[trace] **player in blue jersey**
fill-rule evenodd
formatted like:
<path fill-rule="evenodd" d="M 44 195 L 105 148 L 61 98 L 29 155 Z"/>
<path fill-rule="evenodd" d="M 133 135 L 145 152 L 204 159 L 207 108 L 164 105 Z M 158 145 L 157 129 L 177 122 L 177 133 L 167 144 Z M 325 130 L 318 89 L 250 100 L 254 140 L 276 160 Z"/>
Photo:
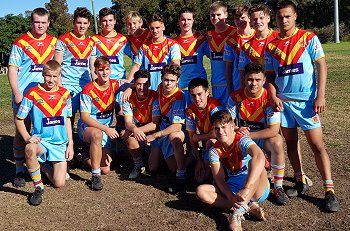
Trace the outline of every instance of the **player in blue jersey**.
<path fill-rule="evenodd" d="M 203 183 L 209 179 L 210 179 L 211 173 L 209 162 L 208 150 L 216 140 L 214 130 L 209 118 L 213 114 L 219 110 L 223 110 L 226 108 L 221 105 L 220 101 L 216 99 L 209 96 L 209 90 L 208 81 L 204 79 L 200 78 L 193 78 L 189 83 L 188 87 L 193 103 L 188 106 L 186 110 L 186 129 L 188 133 L 190 141 L 191 146 L 196 159 L 195 176 L 196 182 Z M 203 143 L 202 144 L 202 148 L 203 149 L 199 150 L 199 142 Z"/>
<path fill-rule="evenodd" d="M 138 177 L 141 173 L 141 169 L 144 165 L 141 154 L 141 148 L 145 148 L 148 149 L 146 143 L 146 136 L 150 131 L 154 131 L 156 129 L 156 125 L 152 121 L 152 107 L 153 103 L 158 97 L 157 91 L 149 90 L 150 78 L 150 73 L 146 70 L 140 70 L 135 73 L 134 78 L 135 82 L 134 83 L 135 86 L 130 97 L 129 101 L 124 103 L 122 107 L 125 123 L 125 129 L 120 134 L 122 139 L 125 140 L 126 144 L 133 159 L 135 165 L 132 171 L 129 175 L 129 179 L 134 179 Z"/>
<path fill-rule="evenodd" d="M 110 79 L 111 68 L 110 67 L 110 60 L 106 57 L 102 56 L 97 58 L 94 64 L 95 70 L 97 77 L 94 81 L 86 85 L 83 90 L 81 96 L 81 105 L 80 109 L 81 113 L 81 117 L 78 123 L 78 133 L 80 138 L 91 145 L 89 150 L 90 158 L 84 162 L 91 167 L 92 176 L 91 183 L 91 188 L 94 190 L 102 190 L 103 186 L 101 174 L 109 174 L 112 159 L 111 146 L 111 140 L 119 137 L 118 133 L 115 129 L 110 127 L 113 121 L 113 117 L 115 106 L 116 93 L 120 85 L 120 81 Z"/>
<path fill-rule="evenodd" d="M 157 125 L 158 130 L 147 136 L 147 142 L 152 143 L 151 152 L 149 159 L 149 168 L 151 171 L 155 171 L 159 169 L 162 159 L 164 159 L 169 169 L 172 173 L 176 173 L 176 177 L 173 185 L 169 188 L 169 192 L 176 193 L 185 189 L 186 175 L 185 157 L 184 152 L 183 143 L 185 136 L 182 128 L 185 123 L 185 107 L 186 103 L 183 92 L 178 87 L 178 83 L 181 73 L 180 65 L 170 64 L 165 66 L 162 71 L 162 81 L 159 86 L 158 97 L 153 103 L 152 122 Z"/>
<path fill-rule="evenodd" d="M 208 44 L 205 36 L 197 32 L 193 32 L 192 28 L 195 21 L 194 13 L 192 9 L 188 8 L 183 8 L 178 15 L 178 23 L 181 30 L 180 35 L 173 39 L 179 44 L 181 53 L 181 75 L 179 83 L 179 88 L 185 93 L 186 99 L 188 106 L 191 102 L 191 98 L 188 89 L 188 84 L 191 79 L 198 77 L 205 79 L 207 79 L 207 74 L 204 68 L 203 63 L 203 59 L 204 55 L 209 56 L 208 52 Z"/>
<path fill-rule="evenodd" d="M 31 205 L 37 205 L 41 204 L 44 187 L 41 177 L 41 172 L 44 172 L 53 185 L 58 188 L 64 186 L 66 178 L 67 162 L 73 158 L 73 145 L 72 130 L 70 120 L 72 114 L 71 105 L 71 101 L 69 91 L 57 85 L 61 74 L 61 66 L 57 61 L 51 60 L 44 65 L 43 69 L 44 83 L 30 89 L 25 96 L 18 111 L 15 123 L 18 131 L 26 143 L 25 152 L 25 162 L 34 184 L 35 190 L 29 201 Z M 30 115 L 33 126 L 32 135 L 26 129 L 24 119 Z M 39 162 L 42 164 L 40 168 Z"/>
<path fill-rule="evenodd" d="M 62 86 L 70 91 L 72 99 L 72 108 L 73 112 L 72 123 L 74 122 L 75 113 L 80 109 L 80 94 L 84 86 L 96 78 L 93 69 L 94 60 L 96 59 L 96 49 L 94 41 L 90 37 L 86 35 L 86 33 L 90 25 L 91 18 L 92 16 L 90 11 L 84 7 L 79 7 L 74 11 L 73 18 L 73 31 L 62 35 L 58 39 L 54 59 L 62 64 Z"/>
<path fill-rule="evenodd" d="M 215 207 L 233 211 L 233 214 L 229 216 L 230 229 L 235 230 L 242 230 L 241 223 L 244 219 L 243 215 L 249 212 L 256 216 L 260 220 L 266 219 L 262 210 L 257 203 L 261 203 L 268 197 L 270 189 L 266 171 L 264 168 L 264 162 L 265 158 L 263 152 L 250 137 L 235 133 L 235 125 L 229 111 L 222 110 L 215 113 L 211 116 L 211 121 L 213 125 L 217 140 L 214 145 L 210 148 L 210 157 L 211 169 L 215 185 L 207 184 L 200 185 L 196 191 L 197 197 L 203 202 Z M 225 173 L 225 168 L 229 179 L 225 182 Z"/>
<path fill-rule="evenodd" d="M 237 90 L 241 88 L 240 83 L 240 74 L 238 66 L 239 62 L 239 56 L 241 47 L 254 36 L 254 30 L 250 26 L 250 17 L 248 12 L 249 8 L 245 5 L 240 5 L 235 7 L 233 15 L 235 25 L 237 26 L 235 33 L 228 38 L 225 44 L 224 49 L 224 56 L 223 58 L 226 63 L 226 81 L 228 89 L 229 95 L 233 91 Z"/>
<path fill-rule="evenodd" d="M 161 81 L 161 71 L 164 65 L 171 63 L 175 64 L 180 65 L 180 61 L 181 57 L 179 45 L 173 40 L 165 36 L 164 33 L 165 28 L 164 23 L 164 18 L 158 14 L 153 14 L 148 21 L 149 29 L 152 35 L 150 39 L 146 40 L 139 50 L 137 55 L 134 60 L 135 62 L 131 69 L 128 77 L 128 81 L 132 81 L 134 73 L 143 65 L 142 68 L 148 70 L 151 74 L 151 89 L 156 91 L 158 86 Z"/>
<path fill-rule="evenodd" d="M 258 144 L 260 148 L 271 154 L 271 168 L 273 176 L 274 186 L 274 194 L 276 203 L 280 205 L 285 205 L 289 200 L 282 187 L 285 169 L 285 162 L 282 136 L 279 133 L 280 129 L 281 117 L 280 112 L 274 112 L 272 107 L 269 105 L 269 101 L 267 91 L 263 86 L 265 83 L 266 79 L 263 66 L 257 63 L 249 63 L 244 69 L 245 77 L 244 83 L 245 87 L 233 92 L 230 96 L 228 101 L 226 107 L 231 114 L 233 118 L 237 120 L 237 126 L 241 127 L 237 130 L 244 135 L 248 135 Z"/>
<path fill-rule="evenodd" d="M 31 30 L 25 34 L 16 39 L 12 46 L 9 61 L 8 74 L 8 78 L 12 92 L 12 101 L 13 115 L 15 119 L 20 103 L 22 102 L 23 96 L 29 89 L 35 86 L 40 82 L 43 82 L 42 70 L 44 63 L 52 59 L 57 39 L 46 32 L 50 23 L 50 16 L 48 11 L 43 8 L 35 8 L 31 14 Z M 13 144 L 13 149 L 16 166 L 16 176 L 12 184 L 16 187 L 21 187 L 25 186 L 24 171 L 25 170 L 24 163 L 24 148 L 26 144 L 16 129 Z M 30 131 L 30 120 L 28 116 L 24 121 L 28 132 Z"/>
<path fill-rule="evenodd" d="M 111 62 L 111 79 L 126 79 L 126 71 L 124 67 L 124 58 L 125 50 L 127 39 L 123 34 L 117 33 L 114 29 L 116 22 L 115 15 L 113 11 L 109 8 L 102 8 L 99 12 L 99 19 L 102 31 L 100 33 L 93 36 L 92 37 L 96 44 L 96 54 L 99 58 L 99 56 L 105 56 L 109 58 Z"/>
<path fill-rule="evenodd" d="M 323 134 L 319 114 L 325 110 L 325 93 L 326 87 L 327 69 L 324 52 L 321 44 L 317 36 L 312 32 L 300 29 L 296 27 L 296 22 L 297 14 L 296 5 L 291 1 L 282 1 L 277 4 L 276 13 L 276 20 L 280 32 L 277 38 L 269 43 L 266 48 L 265 55 L 265 61 L 266 69 L 270 75 L 269 87 L 272 103 L 276 110 L 281 112 L 282 118 L 282 132 L 287 144 L 287 152 L 295 173 L 301 173 L 299 179 L 297 179 L 296 188 L 298 194 L 303 194 L 309 189 L 302 170 L 300 154 L 298 151 L 298 127 L 301 127 L 314 154 L 317 167 L 321 175 L 324 184 L 325 198 L 325 209 L 330 212 L 335 212 L 339 210 L 340 205 L 335 195 L 331 172 L 330 160 L 323 140 Z"/>

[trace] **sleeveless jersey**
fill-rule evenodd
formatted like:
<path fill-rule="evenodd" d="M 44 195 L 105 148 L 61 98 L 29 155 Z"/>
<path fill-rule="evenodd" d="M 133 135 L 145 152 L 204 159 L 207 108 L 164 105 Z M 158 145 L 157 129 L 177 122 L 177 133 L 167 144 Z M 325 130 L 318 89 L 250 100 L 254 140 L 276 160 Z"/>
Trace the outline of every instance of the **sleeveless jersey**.
<path fill-rule="evenodd" d="M 37 86 L 30 89 L 26 94 L 17 113 L 17 118 L 24 119 L 29 114 L 33 125 L 32 134 L 40 138 L 50 144 L 58 145 L 67 143 L 68 139 L 66 127 L 66 118 L 72 116 L 71 100 L 69 91 L 62 87 L 58 87 L 56 91 L 47 91 L 38 84 Z"/>
<path fill-rule="evenodd" d="M 317 36 L 312 32 L 300 29 L 296 29 L 293 35 L 287 38 L 282 38 L 278 37 L 269 43 L 266 48 L 265 57 L 265 70 L 274 72 L 276 76 L 275 83 L 277 86 L 277 96 L 283 100 L 296 100 L 309 101 L 314 99 L 316 95 L 316 82 L 314 66 L 314 62 L 317 60 L 325 57 L 321 44 Z"/>
<path fill-rule="evenodd" d="M 96 56 L 103 56 L 108 57 L 111 63 L 110 68 L 111 66 L 111 79 L 125 79 L 126 75 L 126 71 L 124 67 L 124 59 L 125 49 L 127 41 L 126 37 L 119 33 L 114 36 L 103 36 L 99 34 L 92 36 L 92 40 L 96 43 Z"/>
<path fill-rule="evenodd" d="M 30 32 L 28 32 L 16 39 L 12 46 L 8 65 L 18 67 L 18 87 L 23 96 L 30 88 L 37 86 L 36 85 L 39 83 L 43 82 L 43 74 L 42 76 L 43 65 L 48 61 L 52 59 L 55 51 L 56 38 L 46 33 L 44 39 L 38 39 L 34 38 Z"/>

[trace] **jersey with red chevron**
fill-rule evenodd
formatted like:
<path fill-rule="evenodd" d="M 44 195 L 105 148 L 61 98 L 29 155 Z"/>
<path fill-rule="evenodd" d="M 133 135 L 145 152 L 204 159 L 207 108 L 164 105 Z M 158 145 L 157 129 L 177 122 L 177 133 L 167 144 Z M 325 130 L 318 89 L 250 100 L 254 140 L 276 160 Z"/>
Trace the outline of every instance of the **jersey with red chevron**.
<path fill-rule="evenodd" d="M 78 38 L 71 32 L 59 36 L 56 47 L 56 52 L 63 53 L 62 68 L 62 85 L 70 85 L 83 87 L 91 81 L 89 64 L 90 58 L 96 56 L 96 50 L 95 43 L 90 37 L 86 36 L 82 38 Z"/>
<path fill-rule="evenodd" d="M 66 118 L 72 116 L 71 100 L 69 91 L 62 87 L 57 87 L 57 90 L 53 91 L 46 91 L 39 83 L 37 86 L 30 89 L 26 94 L 17 113 L 17 118 L 23 119 L 30 115 L 31 121 L 33 125 L 32 134 L 40 138 L 48 143 L 57 145 L 62 144 L 66 144 L 68 141 L 66 126 Z"/>
<path fill-rule="evenodd" d="M 35 86 L 40 82 L 43 82 L 42 70 L 45 63 L 53 58 L 56 43 L 57 39 L 49 34 L 45 34 L 44 39 L 38 39 L 34 38 L 30 32 L 28 32 L 16 39 L 12 47 L 9 60 L 9 66 L 14 66 L 18 67 L 18 87 L 21 93 L 23 94 L 31 88 Z"/>
<path fill-rule="evenodd" d="M 325 57 L 325 55 L 321 44 L 317 36 L 313 32 L 301 29 L 297 29 L 292 36 L 285 38 L 278 37 L 269 43 L 266 48 L 265 55 L 265 70 L 268 72 L 272 72 L 276 75 L 275 82 L 277 86 L 277 94 L 280 99 L 285 100 L 302 100 L 306 101 L 315 99 L 316 93 L 316 83 L 314 63 L 317 60 Z"/>
<path fill-rule="evenodd" d="M 92 37 L 96 45 L 96 56 L 104 56 L 108 57 L 111 63 L 110 68 L 111 66 L 111 79 L 125 79 L 126 75 L 126 71 L 124 67 L 124 59 L 125 49 L 127 41 L 126 37 L 119 33 L 114 36 L 102 36 L 101 34 L 97 34 Z"/>

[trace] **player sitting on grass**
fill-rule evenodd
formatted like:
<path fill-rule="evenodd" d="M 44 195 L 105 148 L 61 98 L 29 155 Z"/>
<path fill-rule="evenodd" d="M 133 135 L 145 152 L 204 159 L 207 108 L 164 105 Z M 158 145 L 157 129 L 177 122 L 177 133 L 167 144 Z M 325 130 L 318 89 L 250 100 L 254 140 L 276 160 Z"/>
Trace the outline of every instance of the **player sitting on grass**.
<path fill-rule="evenodd" d="M 140 146 L 147 147 L 146 142 L 146 134 L 151 131 L 155 130 L 156 127 L 154 123 L 152 123 L 152 105 L 154 100 L 158 98 L 157 92 L 149 89 L 150 85 L 150 73 L 146 70 L 138 70 L 134 75 L 134 87 L 128 102 L 123 103 L 123 106 L 122 106 L 126 129 L 121 132 L 121 138 L 125 140 L 126 144 L 131 155 L 133 159 L 135 166 L 131 173 L 129 175 L 129 179 L 134 179 L 138 177 L 141 173 L 141 169 L 144 165 L 141 155 Z"/>
<path fill-rule="evenodd" d="M 189 105 L 186 111 L 186 129 L 188 132 L 191 145 L 195 156 L 197 161 L 195 169 L 195 178 L 197 182 L 202 183 L 210 178 L 211 172 L 209 164 L 209 160 L 208 151 L 209 149 L 215 141 L 215 134 L 211 123 L 209 117 L 213 114 L 219 110 L 224 110 L 225 108 L 221 105 L 220 101 L 216 99 L 209 96 L 209 92 L 208 81 L 202 78 L 194 78 L 189 82 L 188 86 L 189 92 L 192 98 L 193 103 Z M 200 153 L 199 146 L 199 142 L 202 142 L 202 153 Z"/>
<path fill-rule="evenodd" d="M 62 87 L 58 86 L 59 79 L 61 76 L 61 66 L 57 61 L 51 60 L 44 65 L 43 69 L 44 83 L 38 85 L 30 89 L 25 96 L 18 111 L 15 123 L 19 133 L 27 144 L 25 148 L 25 161 L 30 175 L 35 186 L 35 190 L 29 201 L 30 205 L 40 205 L 42 201 L 42 196 L 44 191 L 44 187 L 41 176 L 41 172 L 44 172 L 53 185 L 58 188 L 64 186 L 66 178 L 67 162 L 73 158 L 73 145 L 72 130 L 70 118 L 72 115 L 71 100 L 69 91 Z M 29 114 L 34 128 L 31 135 L 27 132 L 25 125 L 24 120 Z M 42 163 L 41 168 L 39 162 Z"/>
<path fill-rule="evenodd" d="M 214 113 L 211 117 L 211 121 L 213 125 L 217 141 L 209 150 L 211 169 L 215 185 L 207 184 L 200 185 L 196 190 L 196 194 L 200 200 L 212 206 L 227 210 L 231 210 L 233 214 L 229 216 L 230 229 L 235 230 L 241 230 L 241 222 L 245 218 L 242 216 L 249 211 L 261 220 L 265 220 L 264 213 L 257 203 L 261 203 L 268 197 L 270 189 L 266 171 L 264 167 L 265 158 L 263 152 L 250 137 L 239 134 L 235 132 L 235 125 L 229 111 L 224 110 Z M 225 168 L 229 179 L 225 182 L 225 173 Z"/>
<path fill-rule="evenodd" d="M 288 202 L 288 198 L 284 191 L 282 186 L 285 168 L 285 162 L 282 137 L 279 133 L 281 120 L 281 116 L 279 112 L 274 112 L 272 107 L 270 106 L 267 91 L 263 86 L 266 80 L 264 73 L 264 69 L 262 65 L 257 63 L 249 63 L 244 69 L 245 77 L 244 83 L 245 87 L 233 92 L 230 96 L 226 106 L 234 119 L 237 119 L 237 124 L 240 128 L 238 132 L 243 134 L 248 135 L 256 142 L 261 149 L 271 153 L 271 166 L 274 183 L 274 194 L 277 204 L 282 205 L 286 204 Z"/>
<path fill-rule="evenodd" d="M 109 58 L 105 57 L 98 57 L 94 63 L 95 73 L 97 75 L 97 79 L 85 86 L 81 94 L 80 105 L 81 117 L 78 122 L 78 133 L 80 138 L 84 141 L 90 144 L 90 159 L 85 160 L 85 164 L 91 167 L 92 176 L 91 183 L 91 188 L 94 190 L 102 190 L 103 186 L 101 178 L 101 174 L 108 174 L 110 171 L 110 167 L 112 159 L 111 146 L 111 140 L 119 137 L 118 132 L 109 126 L 112 124 L 115 104 L 116 93 L 120 86 L 120 82 L 117 80 L 111 80 L 110 77 L 111 71 Z"/>
<path fill-rule="evenodd" d="M 172 173 L 176 173 L 176 179 L 169 189 L 169 192 L 174 193 L 181 191 L 185 188 L 186 178 L 186 170 L 183 143 L 185 136 L 182 128 L 185 123 L 185 108 L 186 102 L 183 92 L 178 87 L 178 83 L 181 73 L 180 66 L 175 64 L 169 64 L 164 66 L 161 79 L 162 81 L 158 89 L 158 98 L 154 101 L 153 106 L 152 117 L 153 123 L 159 127 L 159 131 L 156 131 L 147 136 L 147 142 L 152 143 L 151 152 L 149 159 L 149 167 L 150 171 L 155 171 L 159 169 L 162 159 L 164 158 L 169 169 Z"/>

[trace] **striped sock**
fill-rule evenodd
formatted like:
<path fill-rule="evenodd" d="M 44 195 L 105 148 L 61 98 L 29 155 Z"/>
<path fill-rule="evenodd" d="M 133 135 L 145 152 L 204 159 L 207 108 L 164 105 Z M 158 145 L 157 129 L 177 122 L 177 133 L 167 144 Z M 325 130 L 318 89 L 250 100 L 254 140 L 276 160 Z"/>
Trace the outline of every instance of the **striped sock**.
<path fill-rule="evenodd" d="M 176 176 L 177 177 L 180 179 L 186 179 L 186 169 L 182 170 L 177 169 Z"/>
<path fill-rule="evenodd" d="M 303 171 L 301 172 L 296 172 L 295 171 L 294 176 L 296 180 L 296 181 L 303 182 L 303 184 L 306 184 L 306 180 L 304 172 Z"/>
<path fill-rule="evenodd" d="M 331 180 L 324 180 L 324 188 L 325 192 L 326 192 L 330 191 L 334 193 L 334 188 L 333 181 Z"/>
<path fill-rule="evenodd" d="M 20 173 L 24 173 L 25 167 L 24 168 L 25 157 L 25 153 L 24 149 L 17 148 L 13 148 L 14 157 L 15 157 L 16 170 L 16 174 Z"/>
<path fill-rule="evenodd" d="M 283 183 L 284 174 L 285 170 L 285 164 L 281 165 L 277 165 L 273 164 L 272 163 L 271 168 L 273 174 L 274 184 L 274 188 L 282 187 Z"/>
<path fill-rule="evenodd" d="M 92 169 L 91 172 L 93 175 L 101 175 L 101 169 L 99 168 L 97 169 Z"/>
<path fill-rule="evenodd" d="M 44 187 L 41 176 L 40 169 L 40 165 L 38 165 L 38 166 L 32 169 L 28 168 L 28 171 L 33 181 L 35 187 L 39 187 L 38 186 L 42 189 L 44 189 Z"/>

